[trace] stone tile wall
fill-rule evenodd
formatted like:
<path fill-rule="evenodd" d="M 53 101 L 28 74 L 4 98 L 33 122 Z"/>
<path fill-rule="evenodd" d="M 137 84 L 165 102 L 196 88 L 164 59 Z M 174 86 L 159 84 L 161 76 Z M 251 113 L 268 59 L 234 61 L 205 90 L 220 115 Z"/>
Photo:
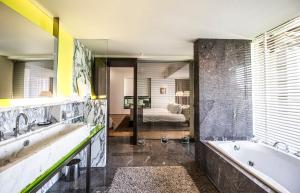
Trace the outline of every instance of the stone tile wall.
<path fill-rule="evenodd" d="M 251 78 L 250 42 L 247 40 L 233 40 L 211 39 L 198 39 L 195 43 L 195 65 L 199 70 L 199 102 L 195 105 L 199 105 L 199 130 L 195 133 L 197 134 L 196 138 L 203 140 L 212 139 L 217 137 L 230 139 L 251 137 L 253 133 L 252 128 Z"/>

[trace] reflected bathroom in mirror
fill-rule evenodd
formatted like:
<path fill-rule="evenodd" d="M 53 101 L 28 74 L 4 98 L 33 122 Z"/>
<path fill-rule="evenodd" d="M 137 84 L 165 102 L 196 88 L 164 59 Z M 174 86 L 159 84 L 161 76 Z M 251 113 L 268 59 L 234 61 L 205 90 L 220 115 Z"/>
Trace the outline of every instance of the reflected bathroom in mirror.
<path fill-rule="evenodd" d="M 0 99 L 19 99 L 26 98 L 51 97 L 55 94 L 56 86 L 56 64 L 54 51 L 56 39 L 49 33 L 43 30 L 39 27 L 2 3 L 0 3 L 0 24 L 1 28 L 0 33 Z"/>

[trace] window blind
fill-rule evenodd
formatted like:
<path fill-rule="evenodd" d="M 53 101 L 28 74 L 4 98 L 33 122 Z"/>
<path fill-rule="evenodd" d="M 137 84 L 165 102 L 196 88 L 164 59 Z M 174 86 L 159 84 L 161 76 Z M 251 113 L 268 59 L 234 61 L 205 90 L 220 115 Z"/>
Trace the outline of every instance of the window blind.
<path fill-rule="evenodd" d="M 252 43 L 252 62 L 253 106 L 253 119 L 254 135 L 258 138 L 269 144 L 273 144 L 277 141 L 284 142 L 289 145 L 290 152 L 300 151 L 300 18 L 296 18 L 280 26 L 257 37 Z"/>

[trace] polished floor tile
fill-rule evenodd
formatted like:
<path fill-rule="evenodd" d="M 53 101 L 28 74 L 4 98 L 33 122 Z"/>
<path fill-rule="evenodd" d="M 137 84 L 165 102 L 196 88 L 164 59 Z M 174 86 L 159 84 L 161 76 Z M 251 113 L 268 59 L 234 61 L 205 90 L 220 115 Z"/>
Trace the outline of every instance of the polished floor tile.
<path fill-rule="evenodd" d="M 215 188 L 212 185 L 207 178 L 194 161 L 195 151 L 195 147 L 194 143 L 186 144 L 181 144 L 179 140 L 171 140 L 166 144 L 162 144 L 160 140 L 145 140 L 144 145 L 131 146 L 129 137 L 109 137 L 107 166 L 104 168 L 92 168 L 91 183 L 91 192 L 99 193 L 108 191 L 118 169 L 124 167 L 162 166 L 180 166 L 184 167 L 194 182 L 201 193 L 212 192 L 216 192 Z M 74 190 L 71 183 L 66 182 L 61 179 L 48 191 L 52 193 L 67 192 L 73 192 L 75 193 L 85 191 L 85 170 L 82 170 L 79 180 L 79 190 Z"/>

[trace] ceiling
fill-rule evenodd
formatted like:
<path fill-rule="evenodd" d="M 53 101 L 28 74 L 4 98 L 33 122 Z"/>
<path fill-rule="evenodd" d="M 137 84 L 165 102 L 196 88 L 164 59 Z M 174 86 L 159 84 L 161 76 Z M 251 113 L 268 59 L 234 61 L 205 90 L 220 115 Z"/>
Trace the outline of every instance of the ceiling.
<path fill-rule="evenodd" d="M 83 45 L 93 52 L 93 55 L 98 56 L 103 56 L 107 55 L 108 49 L 108 40 L 106 39 L 78 39 Z"/>
<path fill-rule="evenodd" d="M 176 59 L 191 59 L 193 56 L 193 41 L 198 38 L 251 39 L 260 34 L 288 20 L 300 15 L 300 0 L 124 0 L 33 0 L 40 6 L 47 10 L 54 16 L 60 17 L 60 21 L 64 26 L 75 38 L 82 39 L 108 39 L 108 55 L 134 57 L 153 59 L 171 58 Z"/>
<path fill-rule="evenodd" d="M 17 13 L 2 3 L 0 3 L 0 24 L 1 28 L 0 33 L 0 55 L 7 56 L 11 59 L 25 60 L 46 59 L 53 59 L 54 45 L 54 37 Z"/>
<path fill-rule="evenodd" d="M 168 78 L 173 79 L 189 79 L 190 75 L 189 74 L 189 64 L 184 65 L 182 68 L 179 69 L 169 76 L 168 77 Z"/>

